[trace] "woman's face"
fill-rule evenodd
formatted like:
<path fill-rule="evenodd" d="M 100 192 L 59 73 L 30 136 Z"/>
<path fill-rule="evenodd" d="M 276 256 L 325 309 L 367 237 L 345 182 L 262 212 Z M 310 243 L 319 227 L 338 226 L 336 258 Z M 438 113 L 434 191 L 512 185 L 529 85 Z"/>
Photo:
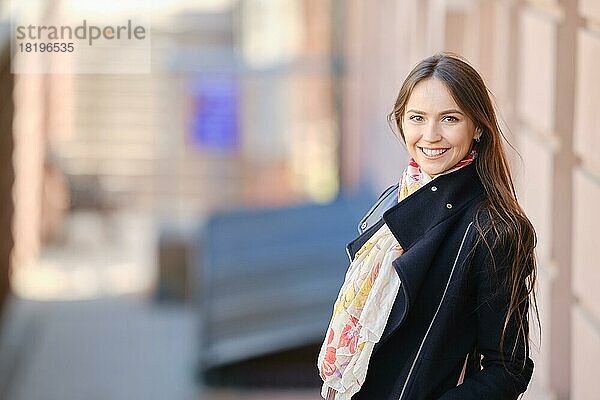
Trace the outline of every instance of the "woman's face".
<path fill-rule="evenodd" d="M 402 121 L 402 127 L 408 151 L 415 161 L 421 166 L 421 170 L 430 175 L 436 175 L 449 169 L 457 163 L 470 151 L 473 140 L 476 136 L 475 125 L 459 107 L 442 81 L 436 78 L 429 78 L 418 83 L 414 88 L 407 103 Z"/>

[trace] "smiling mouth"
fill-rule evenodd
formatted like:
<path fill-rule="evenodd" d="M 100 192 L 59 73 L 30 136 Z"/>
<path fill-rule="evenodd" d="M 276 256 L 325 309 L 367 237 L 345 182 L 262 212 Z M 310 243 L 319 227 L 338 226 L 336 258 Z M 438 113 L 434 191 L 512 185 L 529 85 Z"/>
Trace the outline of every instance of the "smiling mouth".
<path fill-rule="evenodd" d="M 431 149 L 420 147 L 421 152 L 428 158 L 432 158 L 432 159 L 440 157 L 450 148 L 438 149 Z"/>

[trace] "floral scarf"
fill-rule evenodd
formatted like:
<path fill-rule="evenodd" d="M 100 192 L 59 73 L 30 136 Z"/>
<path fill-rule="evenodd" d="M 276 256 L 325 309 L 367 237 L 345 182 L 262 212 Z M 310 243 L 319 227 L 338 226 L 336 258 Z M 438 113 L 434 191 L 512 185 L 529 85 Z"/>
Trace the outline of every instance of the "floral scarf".
<path fill-rule="evenodd" d="M 321 393 L 323 398 L 340 400 L 348 400 L 359 391 L 366 377 L 369 362 L 374 346 L 380 339 L 385 327 L 400 286 L 400 280 L 391 263 L 405 252 L 385 223 L 357 252 L 346 273 L 344 282 L 334 306 L 333 313 L 318 359 L 319 372 L 323 382 Z M 401 201 L 438 176 L 452 172 L 471 163 L 477 157 L 477 151 L 474 146 L 472 151 L 450 169 L 433 177 L 423 172 L 412 157 L 401 177 L 398 192 L 398 201 Z"/>

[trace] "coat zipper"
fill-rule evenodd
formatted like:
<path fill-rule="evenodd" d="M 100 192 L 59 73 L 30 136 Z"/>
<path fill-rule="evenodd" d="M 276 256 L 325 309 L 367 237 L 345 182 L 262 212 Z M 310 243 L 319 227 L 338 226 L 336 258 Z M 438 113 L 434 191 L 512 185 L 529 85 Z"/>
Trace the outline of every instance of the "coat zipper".
<path fill-rule="evenodd" d="M 445 297 L 447 291 L 454 271 L 459 257 L 463 247 L 467 234 L 473 222 L 470 222 L 466 229 L 464 234 L 457 254 L 452 268 L 447 282 L 443 293 L 435 313 L 421 342 L 418 351 L 412 364 L 407 377 L 405 381 L 400 395 L 399 400 L 402 400 L 412 374 L 414 370 L 415 366 L 423 347 L 429 333 L 431 329 Z"/>

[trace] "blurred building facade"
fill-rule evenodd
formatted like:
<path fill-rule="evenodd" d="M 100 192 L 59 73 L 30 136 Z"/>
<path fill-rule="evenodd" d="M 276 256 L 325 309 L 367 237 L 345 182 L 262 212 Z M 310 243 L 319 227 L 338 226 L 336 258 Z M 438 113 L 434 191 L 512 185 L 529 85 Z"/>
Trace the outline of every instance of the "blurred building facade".
<path fill-rule="evenodd" d="M 188 3 L 163 15 L 156 15 L 153 25 L 152 75 L 74 75 L 53 94 L 62 100 L 63 125 L 48 127 L 50 144 L 74 186 L 83 186 L 81 193 L 74 188 L 72 203 L 86 203 L 84 196 L 90 185 L 96 188 L 94 199 L 104 202 L 99 207 L 137 207 L 169 217 L 178 214 L 185 218 L 219 209 L 243 205 L 274 205 L 313 200 L 328 201 L 337 193 L 336 133 L 331 101 L 330 55 L 329 36 L 328 2 L 289 0 L 279 1 L 249 0 L 243 2 L 229 1 L 227 6 L 214 9 Z M 110 62 L 99 53 L 97 62 Z"/>
<path fill-rule="evenodd" d="M 190 222 L 216 210 L 246 206 L 275 206 L 310 201 L 327 202 L 337 195 L 339 188 L 338 154 L 339 130 L 333 99 L 334 87 L 331 44 L 331 3 L 313 0 L 249 1 L 223 0 L 208 2 L 178 1 L 153 8 L 152 74 L 71 74 L 16 76 L 15 99 L 20 106 L 14 122 L 17 144 L 14 157 L 16 172 L 14 190 L 16 202 L 14 230 L 17 240 L 13 256 L 17 265 L 28 264 L 37 256 L 52 222 L 62 223 L 48 213 L 46 194 L 56 194 L 57 190 L 47 190 L 46 171 L 60 171 L 62 185 L 67 194 L 49 201 L 67 203 L 71 209 L 91 209 L 106 213 L 126 209 L 149 213 L 160 218 Z M 68 1 L 55 0 L 34 11 L 43 18 L 85 12 L 70 10 Z M 91 63 L 111 63 L 102 52 Z"/>
<path fill-rule="evenodd" d="M 378 2 L 376 7 L 366 1 L 346 0 L 346 97 L 344 125 L 343 182 L 350 185 L 363 181 L 373 181 L 378 189 L 383 189 L 397 178 L 406 161 L 404 154 L 386 123 L 386 113 L 390 111 L 403 79 L 417 61 L 439 50 L 451 50 L 465 55 L 482 74 L 493 93 L 506 127 L 505 133 L 522 156 L 522 163 L 510 149 L 520 200 L 537 229 L 539 270 L 538 298 L 541 314 L 542 336 L 541 343 L 536 330 L 533 335 L 533 354 L 536 364 L 532 391 L 544 399 L 569 399 L 580 400 L 597 398 L 597 372 L 595 365 L 600 356 L 600 296 L 595 288 L 600 280 L 600 265 L 593 252 L 599 243 L 595 228 L 600 222 L 600 213 L 595 205 L 600 199 L 600 165 L 594 149 L 598 142 L 600 78 L 597 73 L 597 63 L 600 58 L 600 3 L 593 0 L 567 1 L 527 1 L 387 0 Z"/>

